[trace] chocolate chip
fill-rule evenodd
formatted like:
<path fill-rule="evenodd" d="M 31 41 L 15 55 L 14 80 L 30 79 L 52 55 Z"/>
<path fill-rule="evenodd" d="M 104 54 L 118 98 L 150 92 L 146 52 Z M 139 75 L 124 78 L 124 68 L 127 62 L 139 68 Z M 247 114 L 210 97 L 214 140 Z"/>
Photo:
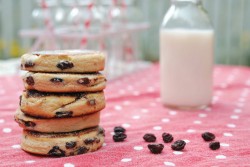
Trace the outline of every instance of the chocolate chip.
<path fill-rule="evenodd" d="M 29 85 L 31 85 L 31 86 L 35 84 L 34 80 L 32 76 L 28 76 L 26 79 L 26 83 Z"/>
<path fill-rule="evenodd" d="M 24 67 L 27 68 L 32 67 L 36 64 L 32 63 L 34 62 L 29 61 L 25 62 Z"/>
<path fill-rule="evenodd" d="M 96 143 L 100 143 L 100 139 L 97 139 L 96 137 L 95 141 Z"/>
<path fill-rule="evenodd" d="M 99 128 L 98 131 L 98 135 L 102 135 L 105 136 L 105 130 L 103 128 Z"/>
<path fill-rule="evenodd" d="M 48 153 L 49 155 L 54 156 L 65 156 L 65 151 L 61 150 L 58 146 L 54 146 Z"/>
<path fill-rule="evenodd" d="M 29 121 L 23 121 L 25 126 L 28 127 L 35 127 L 36 125 L 36 123 Z"/>
<path fill-rule="evenodd" d="M 56 66 L 62 70 L 67 69 L 73 68 L 74 66 L 72 62 L 66 61 L 60 61 Z"/>
<path fill-rule="evenodd" d="M 91 144 L 93 144 L 95 140 L 96 139 L 88 138 L 84 140 L 84 142 L 86 145 Z"/>
<path fill-rule="evenodd" d="M 213 150 L 216 150 L 220 148 L 220 142 L 212 142 L 209 144 L 209 148 Z"/>
<path fill-rule="evenodd" d="M 88 101 L 88 105 L 92 105 L 90 106 L 96 105 L 96 103 L 95 99 L 91 99 Z"/>
<path fill-rule="evenodd" d="M 61 112 L 56 112 L 55 115 L 56 118 L 63 118 L 72 117 L 73 113 L 72 111 L 59 111 Z"/>
<path fill-rule="evenodd" d="M 123 133 L 127 130 L 126 129 L 120 126 L 116 126 L 115 128 L 114 126 L 114 131 L 115 133 L 119 132 Z"/>
<path fill-rule="evenodd" d="M 53 78 L 49 80 L 54 83 L 58 83 L 63 82 L 63 79 L 59 78 Z"/>
<path fill-rule="evenodd" d="M 148 144 L 148 147 L 151 152 L 151 153 L 156 154 L 160 154 L 162 151 L 164 147 L 164 145 L 162 144 Z"/>
<path fill-rule="evenodd" d="M 34 54 L 32 55 L 39 56 L 40 56 L 40 54 Z"/>
<path fill-rule="evenodd" d="M 19 106 L 21 106 L 22 96 L 23 95 L 19 96 Z"/>
<path fill-rule="evenodd" d="M 208 132 L 204 132 L 203 134 L 202 132 L 202 138 L 206 141 L 210 141 L 215 139 L 215 135 L 212 133 Z"/>
<path fill-rule="evenodd" d="M 169 133 L 163 133 L 162 136 L 163 140 L 165 143 L 169 143 L 173 141 L 173 136 Z"/>
<path fill-rule="evenodd" d="M 119 132 L 115 133 L 113 136 L 113 140 L 116 142 L 120 142 L 124 141 L 127 137 L 127 135 L 123 133 Z"/>
<path fill-rule="evenodd" d="M 186 142 L 182 140 L 178 140 L 174 142 L 171 146 L 172 149 L 176 151 L 180 151 L 180 150 L 184 149 L 184 148 L 186 144 Z"/>
<path fill-rule="evenodd" d="M 65 148 L 66 147 L 68 149 L 74 148 L 76 146 L 76 142 L 70 141 L 72 142 L 66 142 Z"/>
<path fill-rule="evenodd" d="M 90 83 L 90 79 L 88 78 L 80 78 L 82 79 L 78 79 L 77 82 L 78 84 L 87 85 Z"/>
<path fill-rule="evenodd" d="M 147 142 L 155 142 L 156 140 L 156 136 L 154 134 L 150 133 L 146 133 L 143 137 L 143 139 Z"/>
<path fill-rule="evenodd" d="M 85 147 L 80 147 L 77 151 L 78 156 L 80 154 L 82 154 L 87 153 L 89 149 Z"/>

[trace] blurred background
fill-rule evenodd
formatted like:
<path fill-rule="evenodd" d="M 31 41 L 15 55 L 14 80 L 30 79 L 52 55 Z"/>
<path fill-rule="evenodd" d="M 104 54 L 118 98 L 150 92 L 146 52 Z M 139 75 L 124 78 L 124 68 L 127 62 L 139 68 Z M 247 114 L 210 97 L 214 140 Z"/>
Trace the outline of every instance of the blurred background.
<path fill-rule="evenodd" d="M 118 74 L 112 74 L 118 76 L 127 71 L 130 72 L 136 69 L 146 67 L 152 62 L 158 61 L 159 57 L 159 28 L 165 14 L 171 3 L 170 0 L 24 0 L 20 1 L 14 0 L 0 0 L 0 60 L 5 60 L 0 62 L 0 72 L 4 73 L 9 72 L 16 72 L 17 69 L 9 69 L 8 62 L 14 64 L 19 62 L 12 59 L 20 57 L 25 52 L 37 50 L 62 49 L 95 49 L 100 50 L 106 53 L 108 57 L 108 71 L 114 71 Z M 229 64 L 250 66 L 250 0 L 203 0 L 204 6 L 208 12 L 214 26 L 216 36 L 215 47 L 215 62 L 218 64 Z M 114 70 L 119 67 L 120 70 Z"/>

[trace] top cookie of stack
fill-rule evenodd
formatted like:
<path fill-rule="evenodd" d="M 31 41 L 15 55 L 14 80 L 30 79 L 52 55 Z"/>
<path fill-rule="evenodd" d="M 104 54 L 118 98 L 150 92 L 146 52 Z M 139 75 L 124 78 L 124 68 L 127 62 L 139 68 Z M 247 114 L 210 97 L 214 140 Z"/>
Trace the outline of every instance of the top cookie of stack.
<path fill-rule="evenodd" d="M 98 72 L 103 70 L 105 65 L 105 57 L 102 53 L 97 51 L 75 50 L 58 50 L 54 51 L 45 51 L 29 53 L 22 56 L 21 61 L 21 70 L 31 71 L 25 74 L 23 79 L 25 88 L 29 90 L 36 90 L 46 92 L 93 92 L 100 91 L 104 89 L 106 84 L 106 79 L 103 75 Z"/>

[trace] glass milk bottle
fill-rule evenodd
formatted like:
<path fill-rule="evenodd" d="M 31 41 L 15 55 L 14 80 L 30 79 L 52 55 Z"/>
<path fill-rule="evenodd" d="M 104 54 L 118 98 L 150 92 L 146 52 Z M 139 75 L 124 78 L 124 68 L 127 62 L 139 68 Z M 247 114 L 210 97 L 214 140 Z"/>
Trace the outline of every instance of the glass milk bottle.
<path fill-rule="evenodd" d="M 161 96 L 163 104 L 168 107 L 176 109 L 199 109 L 204 108 L 210 104 L 212 99 L 212 78 L 213 66 L 214 44 L 214 32 L 208 16 L 202 5 L 201 0 L 172 0 L 172 4 L 165 16 L 160 30 L 160 66 L 161 88 Z"/>

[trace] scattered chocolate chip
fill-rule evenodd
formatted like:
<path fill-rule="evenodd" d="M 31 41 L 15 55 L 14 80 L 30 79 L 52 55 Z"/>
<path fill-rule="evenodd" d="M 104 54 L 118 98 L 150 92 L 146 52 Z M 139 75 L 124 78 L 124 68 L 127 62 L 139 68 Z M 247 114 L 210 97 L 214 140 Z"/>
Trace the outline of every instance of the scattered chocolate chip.
<path fill-rule="evenodd" d="M 66 61 L 60 61 L 56 66 L 62 70 L 67 69 L 73 68 L 74 66 L 72 62 Z"/>
<path fill-rule="evenodd" d="M 169 133 L 163 133 L 162 136 L 163 140 L 165 143 L 169 143 L 173 141 L 173 136 Z"/>
<path fill-rule="evenodd" d="M 96 103 L 95 99 L 92 99 L 88 100 L 88 105 L 92 105 L 90 106 L 96 105 Z"/>
<path fill-rule="evenodd" d="M 148 144 L 148 147 L 151 152 L 151 153 L 156 154 L 160 154 L 162 151 L 164 147 L 164 145 L 162 144 Z"/>
<path fill-rule="evenodd" d="M 77 82 L 78 84 L 87 85 L 90 83 L 90 79 L 88 78 L 80 78 L 82 79 L 78 79 Z"/>
<path fill-rule="evenodd" d="M 186 144 L 186 142 L 182 140 L 178 140 L 174 142 L 171 146 L 172 149 L 178 151 L 183 150 Z"/>
<path fill-rule="evenodd" d="M 97 139 L 96 137 L 95 141 L 96 143 L 100 143 L 100 139 Z"/>
<path fill-rule="evenodd" d="M 35 127 L 36 125 L 36 123 L 29 121 L 23 121 L 25 126 L 28 127 Z"/>
<path fill-rule="evenodd" d="M 61 150 L 58 146 L 54 146 L 48 153 L 49 155 L 54 156 L 65 156 L 65 151 Z"/>
<path fill-rule="evenodd" d="M 150 133 L 146 133 L 143 137 L 143 139 L 147 142 L 155 142 L 156 140 L 156 136 L 154 134 Z"/>
<path fill-rule="evenodd" d="M 98 135 L 100 135 L 100 134 L 104 136 L 105 136 L 105 130 L 103 128 L 99 128 L 98 131 Z"/>
<path fill-rule="evenodd" d="M 32 67 L 36 64 L 32 63 L 34 62 L 29 61 L 25 62 L 24 67 L 27 68 Z"/>
<path fill-rule="evenodd" d="M 31 86 L 35 84 L 34 80 L 32 76 L 28 76 L 26 79 L 26 83 L 29 85 L 31 85 Z"/>
<path fill-rule="evenodd" d="M 115 128 L 114 126 L 114 131 L 115 133 L 119 132 L 123 133 L 127 130 L 126 129 L 120 126 L 116 126 Z"/>
<path fill-rule="evenodd" d="M 82 154 L 87 153 L 89 149 L 83 146 L 84 147 L 80 147 L 77 151 L 78 156 L 80 154 Z"/>
<path fill-rule="evenodd" d="M 93 144 L 95 140 L 96 139 L 90 138 L 88 138 L 84 140 L 84 142 L 86 145 L 91 144 Z"/>
<path fill-rule="evenodd" d="M 58 83 L 63 82 L 63 79 L 59 78 L 53 78 L 49 80 L 54 83 Z"/>
<path fill-rule="evenodd" d="M 216 150 L 220 148 L 220 142 L 212 142 L 209 144 L 209 148 L 213 150 Z"/>
<path fill-rule="evenodd" d="M 19 106 L 21 106 L 22 99 L 22 95 L 20 96 L 19 97 Z"/>
<path fill-rule="evenodd" d="M 202 132 L 202 138 L 206 141 L 211 141 L 215 139 L 215 135 L 212 133 L 208 132 L 204 132 L 203 134 Z"/>
<path fill-rule="evenodd" d="M 56 118 L 65 118 L 72 117 L 73 113 L 72 111 L 59 111 L 61 112 L 56 112 L 55 115 Z"/>
<path fill-rule="evenodd" d="M 76 146 L 76 142 L 70 141 L 72 142 L 66 142 L 65 148 L 66 147 L 67 149 L 74 148 Z"/>
<path fill-rule="evenodd" d="M 120 142 L 124 141 L 127 137 L 127 135 L 123 133 L 119 132 L 115 133 L 113 136 L 113 140 L 116 142 Z"/>

